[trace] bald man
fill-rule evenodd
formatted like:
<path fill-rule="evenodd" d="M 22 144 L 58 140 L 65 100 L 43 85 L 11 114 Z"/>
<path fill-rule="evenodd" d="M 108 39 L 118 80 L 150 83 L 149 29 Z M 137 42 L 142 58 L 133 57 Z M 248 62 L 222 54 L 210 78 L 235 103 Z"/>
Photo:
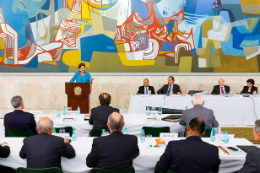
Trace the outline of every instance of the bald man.
<path fill-rule="evenodd" d="M 91 168 L 96 167 L 106 169 L 123 169 L 132 166 L 132 162 L 134 158 L 136 158 L 139 154 L 138 141 L 136 136 L 132 135 L 125 135 L 121 132 L 125 124 L 124 119 L 122 115 L 116 112 L 114 112 L 109 116 L 107 125 L 109 128 L 111 134 L 107 136 L 96 138 L 94 138 L 91 151 L 89 155 L 87 156 L 86 161 L 87 166 Z"/>
<path fill-rule="evenodd" d="M 103 93 L 99 95 L 100 106 L 96 107 L 91 109 L 91 112 L 89 122 L 90 125 L 93 125 L 93 129 L 108 129 L 107 125 L 107 121 L 110 114 L 114 112 L 119 112 L 119 109 L 109 106 L 111 101 L 111 96 L 107 93 Z M 90 133 L 91 135 L 92 131 L 92 129 Z"/>
<path fill-rule="evenodd" d="M 76 156 L 75 151 L 71 145 L 70 145 L 68 140 L 60 137 L 54 136 L 51 135 L 53 130 L 53 121 L 48 118 L 43 118 L 38 121 L 38 123 L 36 129 L 38 131 L 38 135 L 30 137 L 25 138 L 23 142 L 24 143 L 21 149 L 20 153 L 20 157 L 24 159 L 27 159 L 27 168 L 44 168 L 57 167 L 61 169 L 62 171 L 61 164 L 61 156 L 68 158 L 73 158 Z"/>
<path fill-rule="evenodd" d="M 211 94 L 215 94 L 217 95 L 222 94 L 226 94 L 230 92 L 230 87 L 226 85 L 223 84 L 225 84 L 225 80 L 222 78 L 220 78 L 218 82 L 218 83 L 219 84 L 214 86 Z"/>
<path fill-rule="evenodd" d="M 149 89 L 151 92 L 151 94 L 155 94 L 155 92 L 154 87 L 149 85 L 149 81 L 146 77 L 143 81 L 143 86 L 140 86 L 138 90 L 137 94 L 149 94 Z"/>

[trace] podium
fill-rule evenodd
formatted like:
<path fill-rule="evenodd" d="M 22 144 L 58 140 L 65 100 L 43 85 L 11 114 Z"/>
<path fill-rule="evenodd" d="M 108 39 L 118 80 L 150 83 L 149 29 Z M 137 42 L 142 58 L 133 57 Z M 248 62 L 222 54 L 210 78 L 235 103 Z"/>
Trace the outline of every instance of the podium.
<path fill-rule="evenodd" d="M 80 106 L 81 113 L 89 113 L 90 111 L 90 96 L 89 96 L 91 92 L 91 84 L 89 83 L 71 83 L 67 82 L 66 84 L 65 82 L 65 92 L 67 95 L 67 105 L 68 107 L 72 107 L 72 110 L 77 110 L 78 106 Z"/>

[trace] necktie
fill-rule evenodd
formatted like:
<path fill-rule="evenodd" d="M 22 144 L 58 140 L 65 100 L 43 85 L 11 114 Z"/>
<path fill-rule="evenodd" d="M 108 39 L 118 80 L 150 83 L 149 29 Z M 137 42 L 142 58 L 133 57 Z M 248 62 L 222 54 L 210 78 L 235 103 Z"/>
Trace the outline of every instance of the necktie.
<path fill-rule="evenodd" d="M 146 90 L 146 94 L 148 94 L 148 88 L 146 87 L 145 86 Z"/>
<path fill-rule="evenodd" d="M 221 93 L 224 94 L 224 90 L 222 86 L 221 89 Z"/>
<path fill-rule="evenodd" d="M 169 95 L 171 91 L 171 84 L 168 89 L 167 94 Z"/>

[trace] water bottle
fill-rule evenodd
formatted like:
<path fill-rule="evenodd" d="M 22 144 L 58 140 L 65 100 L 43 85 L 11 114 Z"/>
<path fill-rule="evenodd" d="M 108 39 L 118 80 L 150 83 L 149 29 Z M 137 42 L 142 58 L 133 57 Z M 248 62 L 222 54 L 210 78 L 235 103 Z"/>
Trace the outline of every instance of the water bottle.
<path fill-rule="evenodd" d="M 127 134 L 127 128 L 124 129 L 124 134 Z"/>
<path fill-rule="evenodd" d="M 60 118 L 61 114 L 60 113 L 60 109 L 58 107 L 57 112 L 57 118 Z"/>
<path fill-rule="evenodd" d="M 141 132 L 141 137 L 140 138 L 142 143 L 146 142 L 145 141 L 145 133 L 143 128 Z"/>
<path fill-rule="evenodd" d="M 77 115 L 79 116 L 81 114 L 80 110 L 80 106 L 78 106 L 77 111 Z"/>
<path fill-rule="evenodd" d="M 101 136 L 105 136 L 105 129 L 102 129 L 102 131 Z"/>
<path fill-rule="evenodd" d="M 76 129 L 74 128 L 73 127 L 72 137 L 72 141 L 76 141 L 77 139 Z"/>
<path fill-rule="evenodd" d="M 57 129 L 53 128 L 52 135 L 56 135 L 56 130 Z"/>
<path fill-rule="evenodd" d="M 188 106 L 186 106 L 186 110 L 188 110 Z"/>
<path fill-rule="evenodd" d="M 147 106 L 146 111 L 146 115 L 150 116 L 148 115 L 150 115 L 150 110 L 149 106 Z"/>
<path fill-rule="evenodd" d="M 210 138 L 212 142 L 215 142 L 216 139 L 215 130 L 213 127 L 211 133 Z"/>
<path fill-rule="evenodd" d="M 173 90 L 171 90 L 170 95 L 172 96 L 174 94 Z"/>
<path fill-rule="evenodd" d="M 226 145 L 229 141 L 228 134 L 228 130 L 225 130 L 224 137 L 223 143 L 224 142 Z"/>
<path fill-rule="evenodd" d="M 123 115 L 122 114 L 122 108 L 123 107 L 119 106 L 119 114 Z"/>
<path fill-rule="evenodd" d="M 160 105 L 158 112 L 158 115 L 162 115 L 162 109 Z"/>
<path fill-rule="evenodd" d="M 66 106 L 64 106 L 63 111 L 63 115 L 66 115 L 67 114 L 66 110 Z"/>

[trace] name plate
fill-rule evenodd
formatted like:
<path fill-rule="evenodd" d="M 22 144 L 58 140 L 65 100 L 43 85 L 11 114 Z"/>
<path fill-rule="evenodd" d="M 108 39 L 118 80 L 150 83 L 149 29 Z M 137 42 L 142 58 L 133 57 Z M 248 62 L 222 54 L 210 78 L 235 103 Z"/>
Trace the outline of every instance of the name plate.
<path fill-rule="evenodd" d="M 160 138 L 175 138 L 173 139 L 178 138 L 178 133 L 160 133 Z"/>
<path fill-rule="evenodd" d="M 226 134 L 216 134 L 216 139 L 218 139 L 223 140 L 225 135 Z M 227 137 L 229 140 L 233 140 L 235 135 L 236 134 L 228 134 Z"/>
<path fill-rule="evenodd" d="M 235 97 L 239 97 L 240 98 L 244 96 L 237 94 L 236 94 L 232 96 Z"/>
<path fill-rule="evenodd" d="M 67 114 L 70 115 L 76 115 L 77 113 L 77 111 L 68 111 Z"/>

